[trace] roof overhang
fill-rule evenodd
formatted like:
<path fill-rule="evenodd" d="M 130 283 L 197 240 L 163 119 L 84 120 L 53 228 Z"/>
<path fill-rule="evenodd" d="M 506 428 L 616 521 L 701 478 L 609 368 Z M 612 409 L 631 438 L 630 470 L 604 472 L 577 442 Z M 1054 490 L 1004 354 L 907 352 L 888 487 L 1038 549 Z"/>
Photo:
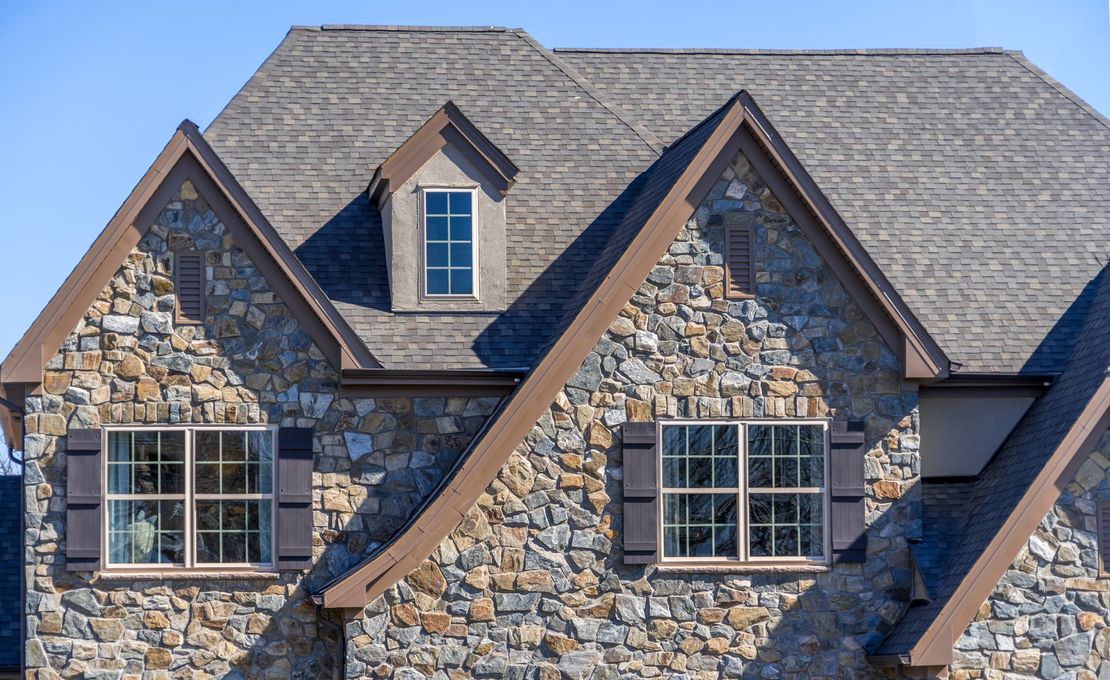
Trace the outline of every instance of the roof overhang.
<path fill-rule="evenodd" d="M 487 396 L 505 397 L 520 383 L 528 369 L 478 370 L 423 370 L 378 368 L 374 369 L 346 369 L 341 374 L 341 390 L 345 396 L 356 398 L 396 397 Z"/>
<path fill-rule="evenodd" d="M 45 367 L 63 343 L 184 180 L 191 180 L 235 238 L 337 370 L 381 366 L 341 316 L 308 271 L 280 237 L 191 121 L 183 121 L 146 173 L 49 302 L 0 365 L 0 383 L 8 399 L 17 400 L 41 384 Z M 11 413 L 6 408 L 1 421 L 8 442 L 20 442 L 19 431 Z"/>
<path fill-rule="evenodd" d="M 406 527 L 365 562 L 325 586 L 315 597 L 323 607 L 357 612 L 427 558 L 472 507 L 620 311 L 665 252 L 737 152 L 744 150 L 803 231 L 820 242 L 819 251 L 834 267 L 834 271 L 902 359 L 906 378 L 930 380 L 947 375 L 947 360 L 834 211 L 746 93 L 740 93 L 722 107 L 720 121 L 675 182 L 651 212 L 638 233 L 563 332 L 470 445 L 455 472 Z"/>
<path fill-rule="evenodd" d="M 502 196 L 506 195 L 515 182 L 515 178 L 519 170 L 498 147 L 491 142 L 461 111 L 453 102 L 449 101 L 437 111 L 410 137 L 395 150 L 375 171 L 368 188 L 371 201 L 379 208 L 388 196 L 415 174 L 434 154 L 450 144 L 463 153 Z"/>

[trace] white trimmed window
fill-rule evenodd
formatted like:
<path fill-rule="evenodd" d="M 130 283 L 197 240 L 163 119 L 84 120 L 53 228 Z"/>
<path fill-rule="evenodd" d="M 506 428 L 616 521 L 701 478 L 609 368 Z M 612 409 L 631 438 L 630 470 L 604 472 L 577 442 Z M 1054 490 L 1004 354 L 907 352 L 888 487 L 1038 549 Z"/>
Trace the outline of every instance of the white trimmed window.
<path fill-rule="evenodd" d="M 431 297 L 476 297 L 474 243 L 473 191 L 469 190 L 438 190 L 424 189 L 423 193 L 424 237 L 424 295 Z"/>
<path fill-rule="evenodd" d="M 272 565 L 272 533 L 275 433 L 270 427 L 240 428 L 107 429 L 106 484 L 107 491 L 106 562 L 109 568 L 148 567 L 153 564 L 162 567 L 255 567 Z"/>
<path fill-rule="evenodd" d="M 670 422 L 661 426 L 661 456 L 662 504 L 661 541 L 663 560 L 682 561 L 821 562 L 827 559 L 827 510 L 828 424 L 823 421 L 780 421 L 706 422 Z"/>

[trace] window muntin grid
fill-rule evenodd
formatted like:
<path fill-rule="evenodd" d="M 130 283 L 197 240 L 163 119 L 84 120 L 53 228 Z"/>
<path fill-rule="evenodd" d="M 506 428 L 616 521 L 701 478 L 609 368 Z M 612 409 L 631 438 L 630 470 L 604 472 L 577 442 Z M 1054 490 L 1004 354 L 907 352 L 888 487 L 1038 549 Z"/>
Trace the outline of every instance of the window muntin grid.
<path fill-rule="evenodd" d="M 473 197 L 472 191 L 424 190 L 424 272 L 425 296 L 474 296 L 474 264 Z"/>
<path fill-rule="evenodd" d="M 176 568 L 217 565 L 222 568 L 270 566 L 273 524 L 274 429 L 256 426 L 244 428 L 107 429 L 107 454 L 104 474 L 107 486 L 105 536 L 106 565 L 117 568 L 158 566 Z"/>
<path fill-rule="evenodd" d="M 660 468 L 663 512 L 660 534 L 663 559 L 685 561 L 823 561 L 827 555 L 826 534 L 827 421 L 802 421 L 680 422 L 663 423 L 660 429 Z"/>

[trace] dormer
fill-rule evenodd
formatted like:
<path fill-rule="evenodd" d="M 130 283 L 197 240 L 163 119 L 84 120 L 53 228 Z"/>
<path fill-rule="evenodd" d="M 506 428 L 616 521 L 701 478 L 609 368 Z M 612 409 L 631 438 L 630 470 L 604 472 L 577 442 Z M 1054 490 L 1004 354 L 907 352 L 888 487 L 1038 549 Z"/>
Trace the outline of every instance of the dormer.
<path fill-rule="evenodd" d="M 378 167 L 369 186 L 370 199 L 381 213 L 392 307 L 394 312 L 417 311 L 500 311 L 506 308 L 506 197 L 514 182 L 518 168 L 449 101 Z"/>

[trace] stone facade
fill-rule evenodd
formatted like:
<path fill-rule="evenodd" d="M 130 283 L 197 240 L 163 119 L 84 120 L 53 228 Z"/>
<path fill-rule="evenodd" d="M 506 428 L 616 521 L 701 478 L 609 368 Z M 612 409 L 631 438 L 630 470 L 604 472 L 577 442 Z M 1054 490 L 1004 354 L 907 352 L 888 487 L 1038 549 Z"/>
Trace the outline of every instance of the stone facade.
<path fill-rule="evenodd" d="M 28 397 L 25 440 L 26 476 L 27 665 L 31 677 L 330 677 L 339 653 L 341 626 L 320 615 L 305 593 L 343 571 L 396 530 L 442 478 L 497 403 L 493 398 L 352 399 L 339 395 L 335 371 L 191 183 L 183 185 L 46 368 L 42 394 Z M 194 424 L 271 423 L 315 428 L 314 516 L 316 564 L 310 573 L 286 572 L 261 578 L 191 578 L 113 580 L 102 575 L 64 570 L 66 499 L 65 435 L 68 427 L 158 423 Z M 203 326 L 174 323 L 173 252 L 193 249 L 207 252 L 207 317 Z"/>
<path fill-rule="evenodd" d="M 603 678 L 612 677 L 869 677 L 864 651 L 878 642 L 902 612 L 911 583 L 907 540 L 920 534 L 917 394 L 904 391 L 896 358 L 744 158 L 739 155 L 663 257 L 457 530 L 415 571 L 365 608 L 364 617 L 347 623 L 347 676 Z M 721 572 L 626 567 L 621 558 L 621 424 L 672 417 L 765 417 L 825 417 L 866 421 L 869 543 L 866 563 L 768 573 L 742 568 Z M 758 298 L 738 303 L 724 299 L 722 260 L 724 225 L 736 221 L 755 226 Z"/>
<path fill-rule="evenodd" d="M 1110 579 L 1100 578 L 1096 526 L 1096 503 L 1110 501 L 1110 434 L 1106 435 L 1044 519 L 956 644 L 956 657 L 951 674 L 953 680 L 984 678 L 988 680 L 1008 680 L 1020 678 L 1072 678 L 1076 680 L 1110 680 Z"/>

